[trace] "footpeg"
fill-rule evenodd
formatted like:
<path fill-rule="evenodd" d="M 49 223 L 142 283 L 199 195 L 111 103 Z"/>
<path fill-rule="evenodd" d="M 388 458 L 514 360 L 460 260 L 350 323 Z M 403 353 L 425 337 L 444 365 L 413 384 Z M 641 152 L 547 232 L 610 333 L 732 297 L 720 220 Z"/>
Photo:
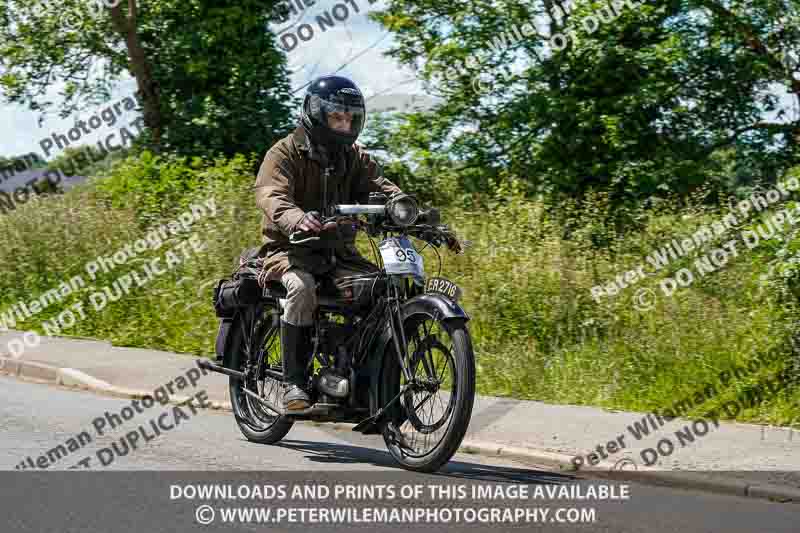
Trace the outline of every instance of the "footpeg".
<path fill-rule="evenodd" d="M 294 417 L 300 419 L 306 419 L 310 417 L 324 417 L 329 415 L 333 411 L 337 411 L 341 406 L 337 404 L 322 403 L 318 402 L 305 409 L 297 411 L 292 411 L 284 409 L 281 413 L 283 416 Z"/>
<path fill-rule="evenodd" d="M 220 365 L 214 363 L 207 359 L 197 359 L 196 363 L 199 368 L 222 374 L 241 380 L 245 380 L 245 374 L 242 372 L 227 368 Z"/>

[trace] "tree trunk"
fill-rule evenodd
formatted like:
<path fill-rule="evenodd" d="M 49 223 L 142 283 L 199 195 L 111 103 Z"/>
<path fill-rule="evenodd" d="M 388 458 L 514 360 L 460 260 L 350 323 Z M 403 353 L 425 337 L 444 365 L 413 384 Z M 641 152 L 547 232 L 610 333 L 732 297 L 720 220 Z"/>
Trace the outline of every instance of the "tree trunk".
<path fill-rule="evenodd" d="M 115 28 L 124 38 L 129 57 L 129 67 L 136 80 L 143 107 L 144 122 L 146 127 L 150 130 L 153 142 L 157 148 L 161 143 L 162 131 L 162 124 L 160 108 L 160 98 L 157 85 L 152 76 L 151 70 L 144 50 L 141 45 L 137 31 L 137 7 L 136 0 L 128 0 L 128 12 L 127 17 L 122 11 L 122 1 L 111 9 L 111 18 Z"/>

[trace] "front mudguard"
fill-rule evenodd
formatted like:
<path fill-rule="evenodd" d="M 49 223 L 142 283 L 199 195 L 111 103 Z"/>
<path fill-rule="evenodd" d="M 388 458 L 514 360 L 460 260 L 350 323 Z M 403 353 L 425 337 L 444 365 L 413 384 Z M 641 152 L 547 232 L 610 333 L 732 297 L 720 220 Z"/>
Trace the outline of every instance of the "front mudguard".
<path fill-rule="evenodd" d="M 406 301 L 402 307 L 403 317 L 404 321 L 410 317 L 417 314 L 423 314 L 431 316 L 432 318 L 446 320 L 456 318 L 468 321 L 470 318 L 467 312 L 457 303 L 439 294 L 422 294 Z"/>
<path fill-rule="evenodd" d="M 409 318 L 419 315 L 424 315 L 434 319 L 443 321 L 454 320 L 469 321 L 471 316 L 457 303 L 439 294 L 423 294 L 410 299 L 405 302 L 401 309 L 404 324 Z M 367 367 L 370 383 L 369 395 L 371 416 L 384 406 L 380 404 L 380 380 L 384 367 L 387 363 L 387 357 L 392 341 L 390 325 L 386 323 L 383 329 L 370 346 L 369 353 L 369 361 Z"/>

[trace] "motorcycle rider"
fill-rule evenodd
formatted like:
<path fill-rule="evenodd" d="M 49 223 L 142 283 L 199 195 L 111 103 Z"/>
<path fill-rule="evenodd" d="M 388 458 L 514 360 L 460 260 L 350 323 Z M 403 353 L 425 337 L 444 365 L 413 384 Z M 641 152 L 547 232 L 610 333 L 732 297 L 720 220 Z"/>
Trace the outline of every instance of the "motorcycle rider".
<path fill-rule="evenodd" d="M 340 76 L 323 76 L 313 81 L 306 92 L 298 126 L 293 133 L 276 143 L 266 154 L 256 180 L 256 204 L 264 212 L 262 228 L 264 243 L 259 253 L 264 262 L 264 281 L 279 280 L 287 291 L 281 323 L 281 341 L 283 353 L 283 371 L 287 386 L 283 399 L 284 407 L 291 412 L 310 407 L 310 398 L 305 388 L 308 382 L 307 369 L 313 349 L 311 341 L 317 304 L 316 277 L 335 279 L 376 271 L 376 267 L 359 254 L 355 246 L 356 230 L 350 225 L 321 224 L 320 216 L 330 205 L 346 203 L 368 203 L 370 192 L 381 192 L 389 196 L 402 191 L 382 175 L 381 167 L 356 141 L 366 122 L 366 109 L 363 94 L 351 80 Z M 297 231 L 318 235 L 320 240 L 294 245 L 289 243 L 289 235 Z"/>

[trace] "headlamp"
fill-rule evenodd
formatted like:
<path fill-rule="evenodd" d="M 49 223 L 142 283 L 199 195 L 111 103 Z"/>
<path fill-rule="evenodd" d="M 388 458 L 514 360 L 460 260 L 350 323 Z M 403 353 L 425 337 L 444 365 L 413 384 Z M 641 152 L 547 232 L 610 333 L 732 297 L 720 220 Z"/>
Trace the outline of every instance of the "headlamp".
<path fill-rule="evenodd" d="M 411 196 L 404 194 L 399 194 L 391 197 L 387 205 L 387 211 L 389 216 L 394 223 L 399 226 L 409 226 L 415 223 L 419 215 L 419 210 L 416 200 Z"/>

